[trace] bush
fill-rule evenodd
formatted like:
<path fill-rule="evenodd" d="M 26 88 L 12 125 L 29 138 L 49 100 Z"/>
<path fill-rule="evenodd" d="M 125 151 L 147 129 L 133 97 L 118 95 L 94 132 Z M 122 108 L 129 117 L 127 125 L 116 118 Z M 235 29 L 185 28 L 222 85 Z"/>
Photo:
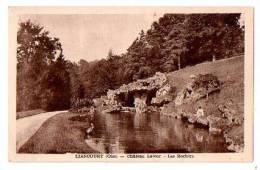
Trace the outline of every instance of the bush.
<path fill-rule="evenodd" d="M 74 100 L 72 100 L 71 104 L 72 102 L 72 109 L 77 109 L 85 107 L 89 107 L 93 105 L 94 104 L 92 100 L 87 98 L 81 98 L 83 99 L 78 98 Z"/>

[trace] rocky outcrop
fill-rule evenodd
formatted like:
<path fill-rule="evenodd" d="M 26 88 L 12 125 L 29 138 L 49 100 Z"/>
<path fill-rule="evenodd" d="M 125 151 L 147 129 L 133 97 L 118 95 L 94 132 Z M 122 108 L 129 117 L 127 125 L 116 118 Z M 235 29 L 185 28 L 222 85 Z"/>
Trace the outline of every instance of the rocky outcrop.
<path fill-rule="evenodd" d="M 223 104 L 218 106 L 218 110 L 221 112 L 222 116 L 222 117 L 226 122 L 226 126 L 222 127 L 223 129 L 224 137 L 226 141 L 229 146 L 228 147 L 229 150 L 237 152 L 243 152 L 244 144 L 244 129 L 243 125 L 244 119 L 244 114 L 238 111 L 239 110 L 231 99 L 229 99 Z"/>
<path fill-rule="evenodd" d="M 147 111 L 147 106 L 154 105 L 160 106 L 172 100 L 172 95 L 170 94 L 172 90 L 171 86 L 168 83 L 168 81 L 166 75 L 162 73 L 158 72 L 154 75 L 155 76 L 145 79 L 141 79 L 126 85 L 122 85 L 121 87 L 115 90 L 109 90 L 107 93 L 107 98 L 104 102 L 108 109 L 105 110 L 105 112 L 111 112 L 123 110 L 123 108 L 128 107 L 135 107 L 137 113 L 142 113 Z"/>
<path fill-rule="evenodd" d="M 243 152 L 244 148 L 244 126 L 242 125 L 243 126 L 239 125 L 241 126 L 234 126 L 224 131 L 224 137 L 226 141 L 226 142 L 228 145 L 227 149 L 231 151 L 239 152 Z"/>
<path fill-rule="evenodd" d="M 237 110 L 232 107 L 232 100 L 229 101 L 225 104 L 220 105 L 218 106 L 218 110 L 222 113 L 222 117 L 228 120 L 228 124 L 230 124 L 241 125 L 243 123 L 244 117 L 243 119 L 243 114 L 242 114 L 238 112 L 237 111 Z"/>
<path fill-rule="evenodd" d="M 216 76 L 215 76 L 211 74 L 206 74 L 204 75 L 200 74 L 196 76 L 194 75 L 192 75 L 190 76 L 191 80 L 182 91 L 179 92 L 175 100 L 175 105 L 179 105 L 183 104 L 187 102 L 196 101 L 202 98 L 207 97 L 212 93 L 215 92 L 220 91 L 220 87 L 221 83 Z"/>
<path fill-rule="evenodd" d="M 174 105 L 168 106 L 168 108 L 170 107 L 171 108 L 167 111 L 167 107 L 162 108 L 161 113 L 165 115 L 169 114 L 169 110 L 173 107 L 175 108 L 175 111 L 171 113 L 173 117 L 186 119 L 188 122 L 200 124 L 204 126 L 208 126 L 209 127 L 209 131 L 216 133 L 220 133 L 221 131 L 219 127 L 220 125 L 221 127 L 221 120 L 223 119 L 215 116 L 204 116 L 196 115 L 196 109 L 192 112 L 188 112 L 181 110 L 183 109 L 178 110 L 179 106 L 184 105 L 188 103 L 194 103 L 194 104 L 199 100 L 206 97 L 207 99 L 209 95 L 210 95 L 215 92 L 219 92 L 221 88 L 221 83 L 216 76 L 215 76 L 211 74 L 206 74 L 204 75 L 201 74 L 197 75 L 191 75 L 190 78 L 190 82 L 188 82 L 186 86 L 178 93 L 174 101 Z"/>
<path fill-rule="evenodd" d="M 165 84 L 165 85 L 157 90 L 156 95 L 154 98 L 153 97 L 151 103 L 154 105 L 158 106 L 162 106 L 163 104 L 168 103 L 173 100 L 174 96 L 174 88 L 169 85 L 171 84 Z"/>

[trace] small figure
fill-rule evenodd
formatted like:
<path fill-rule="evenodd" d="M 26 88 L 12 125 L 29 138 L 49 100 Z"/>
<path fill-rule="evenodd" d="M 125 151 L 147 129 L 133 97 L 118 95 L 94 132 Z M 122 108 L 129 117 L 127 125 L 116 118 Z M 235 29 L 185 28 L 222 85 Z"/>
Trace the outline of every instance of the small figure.
<path fill-rule="evenodd" d="M 204 116 L 204 111 L 200 105 L 196 113 L 197 117 L 201 117 Z"/>
<path fill-rule="evenodd" d="M 90 123 L 90 127 L 86 129 L 86 132 L 88 135 L 91 134 L 94 128 L 94 124 L 92 123 Z"/>

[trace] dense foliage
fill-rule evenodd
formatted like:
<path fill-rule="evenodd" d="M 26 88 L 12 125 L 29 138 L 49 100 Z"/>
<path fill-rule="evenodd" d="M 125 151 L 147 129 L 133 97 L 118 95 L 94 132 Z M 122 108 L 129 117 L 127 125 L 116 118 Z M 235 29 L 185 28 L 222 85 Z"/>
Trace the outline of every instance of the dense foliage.
<path fill-rule="evenodd" d="M 142 31 L 128 49 L 126 53 L 119 55 L 115 55 L 112 50 L 109 50 L 107 57 L 98 61 L 88 62 L 82 59 L 77 63 L 73 63 L 69 61 L 65 61 L 62 53 L 62 49 L 58 39 L 49 37 L 48 32 L 44 31 L 42 27 L 32 24 L 31 22 L 21 23 L 18 33 L 18 45 L 17 56 L 18 62 L 17 66 L 18 70 L 17 103 L 18 110 L 32 109 L 42 107 L 50 109 L 58 109 L 67 108 L 70 103 L 77 100 L 86 98 L 90 99 L 98 97 L 105 94 L 108 89 L 114 89 L 135 80 L 145 78 L 151 76 L 157 72 L 170 72 L 191 65 L 203 62 L 203 61 L 226 58 L 240 54 L 244 52 L 244 26 L 239 24 L 240 14 L 166 14 L 157 21 L 153 23 L 147 32 Z M 30 100 L 21 100 L 25 97 Z"/>
<path fill-rule="evenodd" d="M 53 38 L 49 36 L 49 32 L 44 30 L 44 28 L 36 24 L 34 24 L 29 21 L 20 24 L 20 28 L 17 35 L 17 41 L 18 45 L 17 50 L 17 111 L 29 110 L 34 109 L 42 108 L 46 110 L 52 110 L 69 108 L 70 104 L 70 80 L 69 73 L 67 69 L 67 62 L 64 58 L 62 52 L 62 47 L 60 42 L 58 38 Z"/>

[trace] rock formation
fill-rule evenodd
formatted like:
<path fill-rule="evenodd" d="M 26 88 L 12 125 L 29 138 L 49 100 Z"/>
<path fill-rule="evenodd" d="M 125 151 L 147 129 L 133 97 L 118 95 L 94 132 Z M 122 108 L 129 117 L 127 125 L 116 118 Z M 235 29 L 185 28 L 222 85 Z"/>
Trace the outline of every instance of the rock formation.
<path fill-rule="evenodd" d="M 123 111 L 128 108 L 130 107 L 134 107 L 137 113 L 142 113 L 147 111 L 147 106 L 152 105 L 161 105 L 168 102 L 172 100 L 171 89 L 172 89 L 170 85 L 168 83 L 166 75 L 162 73 L 158 72 L 154 75 L 155 76 L 145 79 L 141 79 L 126 85 L 123 85 L 119 88 L 115 90 L 109 90 L 107 93 L 107 99 L 103 101 L 107 107 L 108 108 L 104 111 L 106 112 L 110 112 Z"/>
<path fill-rule="evenodd" d="M 156 95 L 154 98 L 153 97 L 151 103 L 154 105 L 160 106 L 173 100 L 174 96 L 173 90 L 174 88 L 175 87 L 171 87 L 170 84 L 165 84 L 164 86 L 157 90 Z"/>
<path fill-rule="evenodd" d="M 204 75 L 200 74 L 197 76 L 193 75 L 189 76 L 191 77 L 191 82 L 188 83 L 184 89 L 180 92 L 178 94 L 175 100 L 175 104 L 178 105 L 180 105 L 186 102 L 195 101 L 196 101 L 204 97 L 208 97 L 209 94 L 219 91 L 220 89 L 221 82 L 219 81 L 217 77 L 211 74 L 206 74 Z"/>

